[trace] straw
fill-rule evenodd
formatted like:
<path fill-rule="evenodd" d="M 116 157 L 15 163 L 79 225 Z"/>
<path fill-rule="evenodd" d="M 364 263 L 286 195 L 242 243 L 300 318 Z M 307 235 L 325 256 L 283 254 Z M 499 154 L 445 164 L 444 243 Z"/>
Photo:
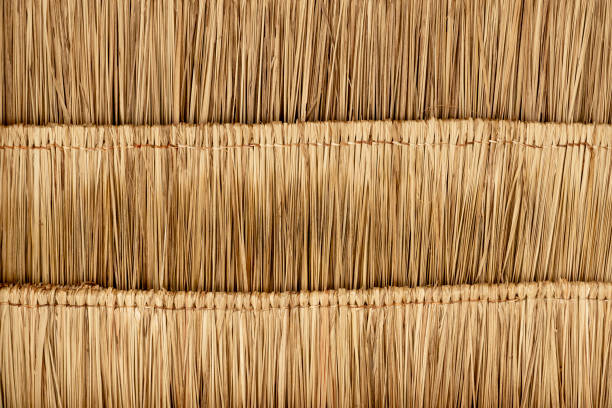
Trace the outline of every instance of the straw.
<path fill-rule="evenodd" d="M 123 289 L 162 288 L 174 290 L 276 291 L 482 283 L 495 283 L 552 280 L 612 281 L 612 127 L 608 125 L 552 124 L 471 120 L 431 120 L 424 122 L 372 122 L 144 127 L 135 126 L 105 127 L 90 126 L 8 127 L 0 129 L 0 282 L 75 284 L 90 282 Z"/>
<path fill-rule="evenodd" d="M 511 285 L 482 285 L 408 289 L 394 288 L 368 290 L 266 294 L 120 291 L 115 289 L 17 286 L 0 288 L 0 395 L 5 406 L 294 406 L 607 406 L 611 404 L 612 285 L 558 282 Z"/>

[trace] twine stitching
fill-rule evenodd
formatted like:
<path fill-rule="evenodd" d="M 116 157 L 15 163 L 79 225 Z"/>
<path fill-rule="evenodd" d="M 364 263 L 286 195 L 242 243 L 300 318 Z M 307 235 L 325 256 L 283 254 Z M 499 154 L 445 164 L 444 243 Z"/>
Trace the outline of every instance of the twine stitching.
<path fill-rule="evenodd" d="M 346 308 L 351 309 L 378 309 L 407 306 L 430 305 L 449 305 L 473 303 L 500 304 L 522 302 L 530 300 L 547 300 L 567 302 L 568 301 L 586 301 L 607 302 L 611 299 L 583 298 L 542 297 L 524 298 L 504 299 L 464 299 L 446 302 L 440 301 L 421 301 L 392 303 L 383 305 L 341 305 L 337 304 L 329 305 L 308 305 L 284 306 L 262 308 L 246 307 L 242 308 L 198 306 L 190 307 L 175 307 L 148 305 L 116 305 L 94 304 L 85 304 L 81 305 L 66 303 L 41 304 L 33 305 L 24 303 L 6 302 L 0 302 L 0 306 L 19 307 L 30 309 L 35 309 L 52 307 L 109 309 L 142 309 L 172 311 L 198 311 L 202 310 L 209 311 L 241 312 L 312 309 Z"/>
<path fill-rule="evenodd" d="M 516 141 L 493 140 L 473 141 L 462 143 L 439 142 L 433 143 L 417 143 L 397 141 L 373 140 L 366 141 L 324 142 L 276 143 L 271 144 L 259 143 L 254 143 L 238 145 L 216 146 L 198 146 L 168 143 L 163 145 L 146 144 L 115 145 L 94 147 L 66 146 L 52 143 L 39 146 L 19 145 L 1 145 L 0 150 L 46 150 L 79 151 L 97 152 L 117 150 L 150 149 L 186 150 L 207 151 L 219 151 L 239 149 L 276 149 L 306 147 L 330 148 L 337 147 L 362 146 L 388 146 L 411 147 L 438 147 L 442 146 L 463 147 L 478 145 L 498 145 L 502 146 L 511 145 L 521 147 L 538 149 L 584 147 L 590 150 L 612 150 L 612 147 L 603 145 L 595 145 L 585 142 L 579 142 L 559 144 L 539 145 Z"/>

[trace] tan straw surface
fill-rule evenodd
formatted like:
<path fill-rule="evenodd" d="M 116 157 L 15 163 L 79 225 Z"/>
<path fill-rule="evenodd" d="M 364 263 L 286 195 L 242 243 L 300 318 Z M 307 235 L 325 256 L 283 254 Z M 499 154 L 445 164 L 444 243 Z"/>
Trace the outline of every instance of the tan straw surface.
<path fill-rule="evenodd" d="M 414 119 L 470 117 L 536 121 L 612 123 L 612 4 L 611 0 L 303 0 L 205 0 L 110 0 L 93 2 L 89 0 L 3 0 L 0 7 L 0 123 L 149 124 L 229 122 L 252 123 L 278 121 Z"/>
<path fill-rule="evenodd" d="M 125 289 L 162 288 L 177 290 L 273 291 L 443 284 L 488 283 L 554 280 L 612 281 L 612 125 L 550 124 L 470 120 L 431 120 L 423 122 L 374 122 L 146 127 L 19 126 L 0 128 L 0 272 L 2 282 L 73 284 L 88 282 Z"/>
<path fill-rule="evenodd" d="M 13 286 L 0 288 L 0 387 L 5 405 L 92 406 L 325 406 L 404 406 L 417 405 L 440 406 L 458 405 L 497 406 L 610 406 L 612 395 L 612 285 L 561 282 L 512 285 L 482 285 L 411 289 L 401 288 L 343 291 L 264 294 L 119 291 L 114 289 Z"/>
<path fill-rule="evenodd" d="M 0 407 L 371 407 L 612 407 L 612 0 L 0 0 Z"/>

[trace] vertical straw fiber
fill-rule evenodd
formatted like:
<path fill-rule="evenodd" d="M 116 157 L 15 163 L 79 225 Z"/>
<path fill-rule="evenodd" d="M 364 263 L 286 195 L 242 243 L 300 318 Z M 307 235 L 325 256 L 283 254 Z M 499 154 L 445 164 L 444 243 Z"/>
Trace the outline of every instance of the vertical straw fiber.
<path fill-rule="evenodd" d="M 118 291 L 113 289 L 83 288 L 12 287 L 0 289 L 1 393 L 4 406 L 46 405 L 51 406 L 378 406 L 609 406 L 612 402 L 612 349 L 612 288 L 609 284 L 559 283 L 533 283 L 517 285 L 480 285 L 413 289 L 397 288 L 352 291 L 263 294 Z"/>
<path fill-rule="evenodd" d="M 595 281 L 612 281 L 612 127 L 608 125 L 550 124 L 468 120 L 432 120 L 425 122 L 375 122 L 147 127 L 14 126 L 0 129 L 0 276 L 3 282 L 70 284 L 89 282 L 126 289 L 163 288 L 174 290 L 277 291 L 445 284 L 521 282 L 559 279 Z"/>
<path fill-rule="evenodd" d="M 0 4 L 0 112 L 0 123 L 149 124 L 228 122 L 246 123 L 333 120 L 456 118 L 485 118 L 535 121 L 612 123 L 612 1 L 608 0 L 367 0 L 363 1 L 341 0 L 107 0 L 7 0 Z"/>
<path fill-rule="evenodd" d="M 0 407 L 155 406 L 581 406 L 612 407 L 612 0 L 2 0 L 0 8 Z"/>

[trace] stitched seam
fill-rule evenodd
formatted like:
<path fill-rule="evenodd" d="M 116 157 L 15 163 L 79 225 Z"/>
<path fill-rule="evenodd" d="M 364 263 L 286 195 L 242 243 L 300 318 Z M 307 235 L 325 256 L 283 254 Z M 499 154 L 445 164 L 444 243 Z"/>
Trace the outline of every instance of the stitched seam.
<path fill-rule="evenodd" d="M 538 145 L 515 141 L 487 140 L 453 144 L 448 142 L 428 143 L 416 143 L 396 141 L 360 141 L 338 142 L 311 142 L 280 144 L 259 144 L 255 143 L 239 145 L 217 146 L 196 146 L 172 143 L 163 145 L 145 144 L 117 145 L 94 147 L 66 146 L 53 143 L 39 146 L 17 145 L 1 145 L 0 150 L 51 150 L 74 151 L 90 151 L 94 152 L 102 151 L 141 149 L 162 149 L 208 151 L 218 151 L 238 149 L 266 149 L 308 147 L 322 147 L 326 148 L 356 146 L 364 145 L 369 146 L 380 146 L 421 147 L 434 147 L 443 146 L 466 147 L 477 145 L 512 145 L 521 147 L 538 149 L 584 147 L 590 150 L 612 150 L 612 146 L 596 145 L 584 142 L 544 145 Z"/>
<path fill-rule="evenodd" d="M 222 308 L 202 306 L 200 307 L 174 307 L 143 305 L 106 305 L 102 304 L 92 305 L 79 305 L 64 303 L 33 305 L 21 303 L 5 302 L 0 302 L 0 306 L 19 307 L 31 309 L 47 308 L 52 307 L 60 307 L 80 309 L 84 308 L 107 309 L 142 309 L 172 311 L 198 311 L 202 310 L 211 311 L 219 311 L 236 312 L 288 310 L 313 309 L 348 308 L 349 309 L 381 309 L 386 308 L 419 305 L 450 305 L 475 303 L 498 304 L 525 302 L 529 300 L 547 300 L 564 302 L 575 301 L 584 301 L 609 302 L 611 299 L 581 298 L 541 297 L 536 297 L 532 298 L 523 298 L 499 300 L 483 299 L 467 299 L 447 302 L 425 301 L 406 302 L 381 305 L 301 305 L 282 307 L 255 308 L 251 307 L 239 308 Z"/>

